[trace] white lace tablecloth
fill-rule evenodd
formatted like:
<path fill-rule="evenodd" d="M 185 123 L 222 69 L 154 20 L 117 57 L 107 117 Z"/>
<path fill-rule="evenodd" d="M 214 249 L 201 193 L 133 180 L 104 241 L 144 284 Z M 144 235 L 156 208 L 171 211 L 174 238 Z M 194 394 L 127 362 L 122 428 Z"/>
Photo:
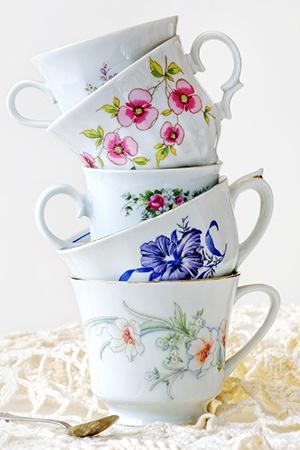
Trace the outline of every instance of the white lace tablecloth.
<path fill-rule="evenodd" d="M 60 429 L 53 426 L 14 424 L 0 421 L 0 449 L 11 450 L 38 450 L 57 449 L 61 450 L 134 449 L 235 450 L 259 450 L 271 449 L 300 450 L 300 306 L 286 305 L 281 308 L 280 316 L 261 344 L 243 361 L 225 384 L 222 393 L 208 405 L 208 414 L 203 415 L 195 426 L 179 426 L 157 422 L 143 428 L 123 427 L 116 425 L 99 436 L 81 439 L 69 437 Z M 0 410 L 31 415 L 46 415 L 67 420 L 73 423 L 91 419 L 105 413 L 105 405 L 90 393 L 87 360 L 82 331 L 80 324 L 72 324 L 57 329 L 32 333 L 13 334 L 0 338 Z M 233 316 L 231 334 L 229 340 L 229 355 L 248 339 L 263 318 L 264 307 L 242 306 Z"/>

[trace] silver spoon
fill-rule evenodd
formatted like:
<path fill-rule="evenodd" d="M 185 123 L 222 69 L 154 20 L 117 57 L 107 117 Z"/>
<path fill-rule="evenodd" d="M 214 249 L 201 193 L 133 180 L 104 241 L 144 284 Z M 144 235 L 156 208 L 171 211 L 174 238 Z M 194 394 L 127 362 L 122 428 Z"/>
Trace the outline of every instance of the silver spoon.
<path fill-rule="evenodd" d="M 0 413 L 0 418 L 8 422 L 39 422 L 55 424 L 60 426 L 65 429 L 67 434 L 71 436 L 82 437 L 93 436 L 100 433 L 115 423 L 119 418 L 119 416 L 115 415 L 108 416 L 100 419 L 72 426 L 68 422 L 52 419 L 38 418 L 34 418 L 23 416 L 19 416 L 8 413 Z"/>

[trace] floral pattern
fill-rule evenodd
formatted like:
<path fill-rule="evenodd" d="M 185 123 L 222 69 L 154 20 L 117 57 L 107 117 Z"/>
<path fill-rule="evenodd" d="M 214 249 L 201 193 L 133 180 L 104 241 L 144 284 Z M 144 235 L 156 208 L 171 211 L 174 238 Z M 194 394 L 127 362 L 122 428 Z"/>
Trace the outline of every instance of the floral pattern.
<path fill-rule="evenodd" d="M 97 168 L 97 166 L 94 158 L 89 154 L 85 152 L 84 151 L 81 155 L 81 157 L 83 161 L 88 168 Z"/>
<path fill-rule="evenodd" d="M 195 94 L 195 91 L 192 85 L 184 79 L 181 79 L 176 82 L 176 86 L 174 90 L 170 94 L 168 99 L 168 103 L 170 108 L 175 114 L 180 115 L 184 111 L 188 111 L 194 114 L 202 110 L 202 102 L 199 96 Z"/>
<path fill-rule="evenodd" d="M 118 73 L 111 74 L 111 68 L 108 67 L 108 64 L 104 63 L 103 64 L 100 69 L 100 79 L 103 83 L 101 84 L 103 84 L 115 77 L 117 74 Z M 98 89 L 99 85 L 98 87 L 91 84 L 92 83 L 87 83 L 87 84 L 84 90 L 90 94 L 94 92 Z"/>
<path fill-rule="evenodd" d="M 129 192 L 123 194 L 122 197 L 124 199 L 125 203 L 122 209 L 126 216 L 129 216 L 134 210 L 138 209 L 141 213 L 141 221 L 156 217 L 179 206 L 192 199 L 209 189 L 208 187 L 202 189 L 193 191 L 180 189 L 181 188 L 167 189 L 163 188 L 154 190 L 148 190 L 143 193 L 136 194 L 136 195 Z"/>
<path fill-rule="evenodd" d="M 205 122 L 209 127 L 210 118 L 214 118 L 209 105 L 203 106 L 202 100 L 191 83 L 185 79 L 183 69 L 173 61 L 169 63 L 166 55 L 163 65 L 149 57 L 149 69 L 156 82 L 153 86 L 147 88 L 141 87 L 135 87 L 129 92 L 127 101 L 123 105 L 118 97 L 113 98 L 112 103 L 102 105 L 96 110 L 110 115 L 116 126 L 105 134 L 101 126 L 96 129 L 83 130 L 81 134 L 87 138 L 93 140 L 98 154 L 95 159 L 97 167 L 104 168 L 102 153 L 108 149 L 105 145 L 107 134 L 118 134 L 121 141 L 125 139 L 119 135 L 124 128 L 134 127 L 141 132 L 145 132 L 156 125 L 159 116 L 170 117 L 171 120 L 167 120 L 161 125 L 159 134 L 161 141 L 154 145 L 153 152 L 157 167 L 160 167 L 161 162 L 171 155 L 175 157 L 185 137 L 185 132 L 179 118 L 184 114 L 201 114 Z M 144 166 L 149 163 L 149 159 L 142 155 L 136 156 L 140 148 L 135 139 L 137 153 L 131 154 L 132 158 L 127 158 L 125 152 L 119 157 L 107 151 L 106 155 L 113 164 L 120 165 L 131 163 L 131 168 L 135 169 L 139 166 Z M 165 104 L 166 108 L 160 111 L 155 104 L 155 96 L 159 89 L 164 91 L 160 94 L 165 97 Z M 106 81 L 115 75 L 108 74 L 110 70 L 105 64 L 101 69 L 101 80 Z M 91 86 L 87 90 L 92 91 L 96 89 Z M 174 79 L 179 76 L 178 80 Z"/>
<path fill-rule="evenodd" d="M 126 164 L 128 158 L 137 154 L 138 150 L 138 145 L 134 139 L 129 136 L 124 137 L 126 138 L 121 139 L 118 133 L 108 133 L 104 139 L 103 146 L 107 151 L 107 156 L 114 164 L 118 165 L 122 165 Z"/>
<path fill-rule="evenodd" d="M 164 354 L 161 367 L 154 367 L 152 371 L 145 373 L 145 378 L 149 383 L 149 390 L 153 390 L 159 385 L 166 388 L 168 396 L 173 399 L 172 387 L 175 382 L 181 380 L 188 372 L 198 379 L 208 374 L 209 369 L 220 371 L 224 369 L 225 362 L 224 331 L 226 327 L 225 319 L 218 327 L 212 327 L 206 322 L 203 309 L 197 311 L 189 319 L 180 305 L 174 303 L 174 312 L 171 317 L 163 318 L 144 314 L 130 308 L 127 303 L 123 301 L 124 313 L 131 318 L 119 317 L 99 317 L 86 322 L 85 327 L 89 333 L 94 331 L 96 336 L 101 336 L 100 357 L 103 361 L 105 351 L 109 350 L 115 353 L 123 353 L 129 362 L 132 363 L 147 350 L 142 340 L 145 335 L 158 333 L 155 343 L 158 350 Z"/>
<path fill-rule="evenodd" d="M 129 94 L 127 103 L 119 108 L 117 115 L 117 119 L 119 123 L 122 127 L 128 127 L 133 124 L 140 130 L 146 130 L 152 127 L 158 118 L 159 112 L 156 108 L 152 106 L 152 95 L 147 91 L 143 89 L 133 89 Z"/>
<path fill-rule="evenodd" d="M 227 247 L 227 243 L 223 252 L 221 252 L 215 247 L 211 232 L 214 229 L 219 230 L 218 222 L 212 220 L 203 238 L 203 234 L 201 230 L 189 227 L 188 217 L 182 219 L 182 223 L 177 229 L 172 232 L 170 237 L 162 235 L 158 236 L 155 240 L 144 243 L 140 246 L 141 260 L 140 258 L 141 266 L 137 268 L 128 270 L 120 276 L 119 281 L 128 281 L 134 273 L 149 273 L 148 281 L 179 280 L 184 280 L 199 279 L 211 277 L 215 274 L 216 269 L 222 262 L 226 253 Z"/>
<path fill-rule="evenodd" d="M 120 318 L 118 319 L 107 327 L 107 333 L 111 336 L 110 347 L 112 351 L 116 352 L 120 352 L 125 351 L 127 357 L 129 361 L 133 361 L 137 355 L 140 355 L 144 350 L 144 346 L 141 342 L 140 337 L 140 329 L 137 323 L 133 320 L 128 320 Z"/>

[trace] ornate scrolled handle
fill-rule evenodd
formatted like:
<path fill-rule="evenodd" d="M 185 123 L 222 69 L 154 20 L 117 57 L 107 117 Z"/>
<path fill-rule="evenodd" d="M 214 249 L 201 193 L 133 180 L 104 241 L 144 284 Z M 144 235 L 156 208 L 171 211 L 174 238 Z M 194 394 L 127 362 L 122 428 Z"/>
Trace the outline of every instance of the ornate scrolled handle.
<path fill-rule="evenodd" d="M 231 119 L 230 103 L 233 96 L 243 85 L 240 81 L 240 77 L 242 64 L 240 53 L 237 46 L 231 38 L 225 34 L 217 31 L 210 31 L 201 34 L 195 39 L 192 45 L 190 54 L 187 55 L 188 62 L 194 73 L 205 71 L 205 67 L 202 62 L 200 56 L 200 51 L 203 44 L 210 40 L 217 40 L 223 42 L 230 49 L 233 59 L 234 65 L 232 73 L 230 77 L 221 87 L 223 94 L 222 100 L 218 103 L 215 104 L 215 108 L 219 111 L 221 121 L 223 118 Z"/>

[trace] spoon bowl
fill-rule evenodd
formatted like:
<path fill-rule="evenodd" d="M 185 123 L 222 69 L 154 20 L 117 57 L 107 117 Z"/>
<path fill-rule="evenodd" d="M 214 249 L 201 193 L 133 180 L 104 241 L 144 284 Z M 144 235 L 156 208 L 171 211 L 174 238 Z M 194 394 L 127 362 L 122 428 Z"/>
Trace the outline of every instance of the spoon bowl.
<path fill-rule="evenodd" d="M 116 415 L 113 415 L 105 417 L 92 421 L 72 426 L 68 423 L 64 421 L 54 419 L 38 418 L 34 418 L 23 416 L 19 416 L 8 413 L 0 413 L 0 418 L 8 422 L 21 422 L 44 423 L 48 423 L 57 425 L 63 427 L 68 435 L 72 436 L 81 437 L 93 436 L 98 434 L 105 430 L 114 424 L 120 417 Z"/>

